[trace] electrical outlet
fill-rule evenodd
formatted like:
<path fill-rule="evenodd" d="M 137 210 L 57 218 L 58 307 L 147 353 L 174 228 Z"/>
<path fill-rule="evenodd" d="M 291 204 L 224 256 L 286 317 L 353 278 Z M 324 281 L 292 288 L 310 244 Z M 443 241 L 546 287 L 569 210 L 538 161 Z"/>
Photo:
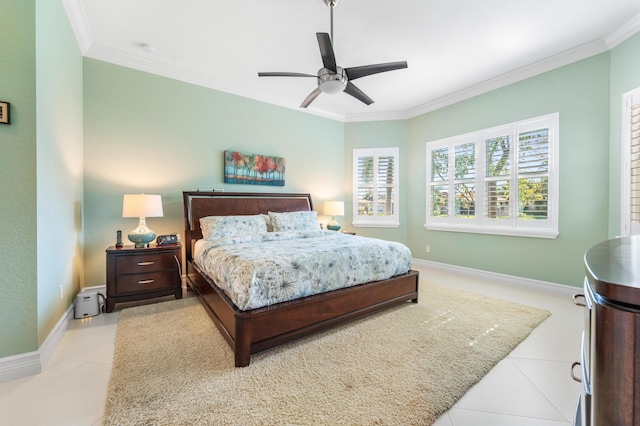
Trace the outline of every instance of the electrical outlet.
<path fill-rule="evenodd" d="M 426 245 L 426 249 L 425 247 L 426 253 L 430 253 L 431 250 L 430 245 Z"/>
<path fill-rule="evenodd" d="M 62 299 L 63 299 L 64 292 L 63 290 L 63 286 L 61 283 L 59 286 L 59 298 Z"/>

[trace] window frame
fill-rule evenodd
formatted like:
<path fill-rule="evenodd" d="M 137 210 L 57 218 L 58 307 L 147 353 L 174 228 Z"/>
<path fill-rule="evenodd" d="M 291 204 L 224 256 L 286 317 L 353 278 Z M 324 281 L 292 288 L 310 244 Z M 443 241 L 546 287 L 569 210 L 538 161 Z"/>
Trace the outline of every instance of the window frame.
<path fill-rule="evenodd" d="M 558 236 L 559 174 L 559 112 L 501 125 L 426 143 L 426 216 L 425 229 L 430 230 L 554 239 Z M 544 175 L 548 179 L 547 198 L 547 219 L 523 220 L 518 218 L 518 199 L 509 202 L 509 219 L 489 218 L 486 213 L 485 184 L 490 179 L 486 177 L 487 158 L 486 144 L 489 139 L 504 136 L 510 136 L 509 171 L 501 181 L 508 180 L 510 187 L 518 188 L 518 180 L 526 177 L 519 173 L 519 160 L 520 136 L 536 129 L 548 128 L 548 170 Z M 456 194 L 455 189 L 455 163 L 456 147 L 473 142 L 475 147 L 474 182 L 475 188 L 474 213 L 473 217 L 456 217 L 455 201 L 457 197 L 448 195 L 447 216 L 434 216 L 431 210 L 433 193 L 432 186 L 448 185 L 448 194 Z M 448 175 L 446 181 L 432 181 L 432 152 L 447 148 L 448 156 Z"/>
<path fill-rule="evenodd" d="M 385 148 L 357 148 L 353 149 L 353 160 L 352 165 L 353 169 L 352 182 L 352 227 L 399 227 L 399 165 L 399 147 L 387 147 Z M 390 185 L 393 190 L 393 204 L 394 210 L 392 215 L 386 216 L 362 216 L 358 214 L 358 199 L 359 189 L 363 187 L 372 187 L 374 195 L 378 190 L 378 162 L 380 157 L 393 157 L 393 183 Z M 358 168 L 358 163 L 360 157 L 373 157 L 374 161 L 373 174 L 373 181 L 371 185 L 363 185 L 359 183 Z M 377 211 L 377 198 L 374 196 L 373 205 L 373 211 Z"/>
<path fill-rule="evenodd" d="M 631 141 L 632 137 L 631 129 L 632 125 L 631 115 L 631 111 L 633 107 L 640 104 L 640 88 L 637 88 L 622 95 L 622 132 L 621 155 L 621 218 L 620 235 L 625 236 L 635 235 L 640 233 L 640 224 L 632 222 L 632 210 L 634 210 L 631 204 L 632 183 L 631 182 L 631 169 L 634 163 L 631 153 L 632 143 Z"/>

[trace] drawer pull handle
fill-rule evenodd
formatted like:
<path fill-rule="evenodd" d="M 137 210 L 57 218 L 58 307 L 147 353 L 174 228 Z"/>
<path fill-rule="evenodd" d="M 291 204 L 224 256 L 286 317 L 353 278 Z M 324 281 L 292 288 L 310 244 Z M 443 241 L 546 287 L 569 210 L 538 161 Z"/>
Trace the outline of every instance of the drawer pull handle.
<path fill-rule="evenodd" d="M 573 380 L 580 383 L 582 382 L 582 379 L 574 374 L 574 370 L 576 366 L 580 366 L 582 364 L 579 362 L 574 362 L 571 367 L 570 374 Z"/>
<path fill-rule="evenodd" d="M 573 297 L 574 304 L 581 307 L 585 307 L 587 306 L 585 302 L 578 301 L 578 299 L 583 298 L 581 299 L 586 299 L 585 295 L 583 294 L 574 294 Z"/>
<path fill-rule="evenodd" d="M 155 263 L 152 261 L 147 261 L 145 262 L 138 262 L 138 266 L 147 266 L 152 265 Z"/>
<path fill-rule="evenodd" d="M 154 282 L 154 280 L 152 279 L 148 279 L 146 280 L 142 280 L 138 281 L 138 284 L 150 284 Z"/>

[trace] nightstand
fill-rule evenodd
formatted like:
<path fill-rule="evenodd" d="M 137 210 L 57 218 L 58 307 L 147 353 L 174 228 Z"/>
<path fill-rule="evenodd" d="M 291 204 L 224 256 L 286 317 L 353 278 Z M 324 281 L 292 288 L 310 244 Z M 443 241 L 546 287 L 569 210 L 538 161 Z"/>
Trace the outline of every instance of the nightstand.
<path fill-rule="evenodd" d="M 107 274 L 107 283 L 106 312 L 112 312 L 116 303 L 146 299 L 170 295 L 175 295 L 176 300 L 182 298 L 182 282 L 180 265 L 182 248 L 180 244 L 161 246 L 151 245 L 147 248 L 137 248 L 130 246 L 119 248 L 112 246 L 106 249 Z"/>

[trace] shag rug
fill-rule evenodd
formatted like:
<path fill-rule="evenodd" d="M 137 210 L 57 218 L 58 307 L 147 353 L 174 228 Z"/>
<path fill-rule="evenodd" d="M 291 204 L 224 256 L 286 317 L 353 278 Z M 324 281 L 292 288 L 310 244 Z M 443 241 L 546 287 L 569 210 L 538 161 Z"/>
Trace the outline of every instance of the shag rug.
<path fill-rule="evenodd" d="M 104 425 L 430 425 L 549 316 L 550 312 L 472 293 L 421 282 L 419 304 L 407 303 L 253 355 L 249 367 L 236 368 L 232 351 L 195 297 L 126 309 L 120 314 L 105 413 Z"/>

